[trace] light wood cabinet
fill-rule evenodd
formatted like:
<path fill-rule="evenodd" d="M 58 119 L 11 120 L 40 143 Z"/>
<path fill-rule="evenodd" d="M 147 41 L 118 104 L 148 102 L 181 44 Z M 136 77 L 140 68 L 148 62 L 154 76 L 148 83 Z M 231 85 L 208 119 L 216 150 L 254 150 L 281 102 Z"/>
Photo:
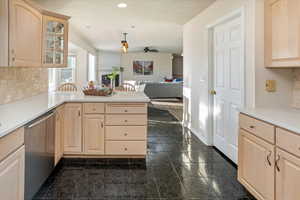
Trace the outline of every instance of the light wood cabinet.
<path fill-rule="evenodd" d="M 44 14 L 43 19 L 43 59 L 42 57 L 43 62 L 43 66 L 48 67 L 65 67 L 67 66 L 68 44 L 68 22 L 66 19 L 56 18 L 58 17 L 46 16 Z"/>
<path fill-rule="evenodd" d="M 238 173 L 238 179 L 257 199 L 262 200 L 274 200 L 274 185 L 275 181 L 274 162 L 274 146 L 262 140 L 248 132 L 241 129 L 240 131 L 239 140 Z"/>
<path fill-rule="evenodd" d="M 84 129 L 83 127 L 84 143 L 84 153 L 87 154 L 97 154 L 99 155 L 104 154 L 104 115 L 90 114 L 92 115 L 86 115 L 85 114 L 83 123 Z"/>
<path fill-rule="evenodd" d="M 54 162 L 56 166 L 58 162 L 59 162 L 63 155 L 64 148 L 63 144 L 63 132 L 64 118 L 63 120 L 64 114 L 63 105 L 56 110 L 55 123 L 55 162 Z"/>
<path fill-rule="evenodd" d="M 300 198 L 300 192 L 299 188 L 300 184 L 300 158 L 298 158 L 280 149 L 277 149 L 276 158 L 277 162 L 276 163 L 276 200 L 295 200 Z"/>
<path fill-rule="evenodd" d="M 257 133 L 253 127 L 253 124 L 261 124 L 266 122 L 241 114 L 240 117 L 240 126 L 238 159 L 238 180 L 259 200 L 295 200 L 300 198 L 300 192 L 298 187 L 300 184 L 300 135 L 281 128 L 274 125 L 262 126 L 260 127 L 265 127 L 264 132 L 262 128 Z M 272 131 L 275 127 L 275 133 L 276 143 L 274 143 Z M 250 124 L 252 128 L 248 128 Z"/>
<path fill-rule="evenodd" d="M 240 117 L 239 124 L 241 128 L 259 137 L 273 144 L 275 143 L 275 126 L 259 120 L 253 118 L 243 114 L 240 114 Z"/>
<path fill-rule="evenodd" d="M 266 0 L 265 3 L 265 63 L 266 67 L 300 67 L 300 11 L 299 13 L 300 5 L 300 0 Z"/>
<path fill-rule="evenodd" d="M 24 146 L 22 146 L 16 151 L 7 157 L 7 158 L 0 162 L 0 189 L 1 199 L 10 200 L 24 200 L 24 184 L 25 174 L 24 176 L 25 168 L 25 150 Z"/>
<path fill-rule="evenodd" d="M 104 114 L 105 112 L 105 107 L 104 103 L 84 103 L 83 105 L 83 109 L 85 114 Z"/>
<path fill-rule="evenodd" d="M 42 55 L 41 51 L 42 49 L 42 26 L 43 22 L 42 19 L 42 15 L 39 11 L 32 7 L 23 0 L 10 0 L 9 19 L 9 66 L 28 67 L 41 67 L 41 63 Z"/>
<path fill-rule="evenodd" d="M 122 157 L 132 156 L 145 157 L 147 150 L 147 114 L 145 113 L 147 109 L 147 104 L 137 103 L 82 103 L 66 103 L 64 111 L 64 156 L 76 157 L 77 156 L 103 156 Z M 83 117 L 80 116 L 83 111 Z"/>
<path fill-rule="evenodd" d="M 10 66 L 17 67 L 67 67 L 68 41 L 68 21 L 70 17 L 41 9 L 40 7 L 30 0 L 0 0 L 0 41 L 1 45 L 0 54 L 0 67 L 6 67 Z"/>
<path fill-rule="evenodd" d="M 64 125 L 63 129 L 64 139 L 64 153 L 81 153 L 82 151 L 82 108 L 81 104 L 73 103 L 69 103 L 65 105 L 64 110 Z"/>
<path fill-rule="evenodd" d="M 146 141 L 106 141 L 105 150 L 106 154 L 109 155 L 146 155 Z"/>
<path fill-rule="evenodd" d="M 0 0 L 0 40 L 1 47 L 0 50 L 0 66 L 8 66 L 8 30 L 9 24 L 8 26 L 9 12 L 8 13 L 9 6 L 8 8 L 9 3 L 8 0 Z"/>
<path fill-rule="evenodd" d="M 142 125 L 147 125 L 147 115 L 143 114 L 135 115 L 137 114 L 132 115 L 126 114 L 120 115 L 122 114 L 106 114 L 105 120 L 105 124 L 108 125 L 123 125 L 127 126 Z"/>

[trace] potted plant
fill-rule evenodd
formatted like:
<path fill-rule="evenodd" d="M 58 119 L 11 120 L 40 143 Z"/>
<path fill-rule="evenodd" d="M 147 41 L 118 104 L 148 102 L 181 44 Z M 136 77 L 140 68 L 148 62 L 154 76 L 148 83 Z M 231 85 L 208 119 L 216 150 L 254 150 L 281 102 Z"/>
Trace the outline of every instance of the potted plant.
<path fill-rule="evenodd" d="M 109 80 L 110 78 L 111 89 L 114 89 L 115 87 L 115 82 L 116 78 L 119 73 L 119 68 L 114 67 L 114 68 L 113 72 L 109 75 L 108 76 Z"/>

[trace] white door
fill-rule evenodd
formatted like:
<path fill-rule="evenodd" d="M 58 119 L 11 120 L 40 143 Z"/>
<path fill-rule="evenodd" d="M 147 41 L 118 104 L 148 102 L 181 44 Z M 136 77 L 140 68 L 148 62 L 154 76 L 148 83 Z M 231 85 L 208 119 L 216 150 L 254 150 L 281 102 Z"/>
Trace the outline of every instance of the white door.
<path fill-rule="evenodd" d="M 244 84 L 244 59 L 242 22 L 240 17 L 236 18 L 223 24 L 216 26 L 214 30 L 214 88 L 215 92 L 214 101 L 214 146 L 230 158 L 233 162 L 237 163 L 238 130 L 238 108 L 243 106 Z"/>

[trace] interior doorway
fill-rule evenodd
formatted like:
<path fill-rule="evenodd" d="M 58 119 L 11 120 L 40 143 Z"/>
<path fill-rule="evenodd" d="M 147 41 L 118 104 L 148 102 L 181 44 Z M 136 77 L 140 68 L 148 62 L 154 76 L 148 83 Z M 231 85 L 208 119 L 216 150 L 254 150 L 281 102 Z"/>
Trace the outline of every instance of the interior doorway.
<path fill-rule="evenodd" d="M 244 72 L 245 60 L 244 45 L 245 41 L 244 32 L 244 21 L 243 12 L 241 11 L 226 17 L 210 28 L 211 38 L 211 67 L 213 70 L 211 73 L 211 107 L 212 133 L 213 145 L 234 162 L 237 163 L 238 141 L 238 119 L 239 109 L 244 106 L 244 101 L 245 77 Z"/>

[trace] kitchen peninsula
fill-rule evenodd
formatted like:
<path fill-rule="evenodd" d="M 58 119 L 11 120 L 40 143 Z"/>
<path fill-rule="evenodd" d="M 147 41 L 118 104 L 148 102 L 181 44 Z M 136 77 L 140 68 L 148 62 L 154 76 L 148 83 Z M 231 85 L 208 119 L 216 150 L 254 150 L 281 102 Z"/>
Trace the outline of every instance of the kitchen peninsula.
<path fill-rule="evenodd" d="M 9 184 L 0 181 L 0 193 L 7 197 L 12 195 L 17 199 L 23 199 L 24 191 L 25 180 L 31 180 L 30 174 L 40 175 L 38 169 L 33 169 L 31 163 L 33 159 L 37 159 L 32 164 L 36 164 L 40 163 L 44 166 L 45 159 L 49 160 L 50 168 L 47 173 L 49 175 L 62 157 L 138 158 L 145 158 L 147 151 L 147 104 L 149 100 L 145 94 L 140 92 L 118 92 L 111 96 L 107 97 L 102 97 L 86 96 L 81 93 L 69 93 L 55 92 L 53 93 L 46 93 L 9 104 L 0 105 L 0 114 L 0 180 L 12 180 L 13 183 Z M 30 195 L 30 199 L 47 177 L 40 176 L 44 179 L 39 181 L 33 191 L 28 191 L 25 186 L 25 193 Z M 38 159 L 37 155 L 44 157 L 43 164 L 42 159 Z M 26 153 L 26 170 L 25 167 L 25 151 Z M 36 170 L 33 172 L 28 170 Z"/>

